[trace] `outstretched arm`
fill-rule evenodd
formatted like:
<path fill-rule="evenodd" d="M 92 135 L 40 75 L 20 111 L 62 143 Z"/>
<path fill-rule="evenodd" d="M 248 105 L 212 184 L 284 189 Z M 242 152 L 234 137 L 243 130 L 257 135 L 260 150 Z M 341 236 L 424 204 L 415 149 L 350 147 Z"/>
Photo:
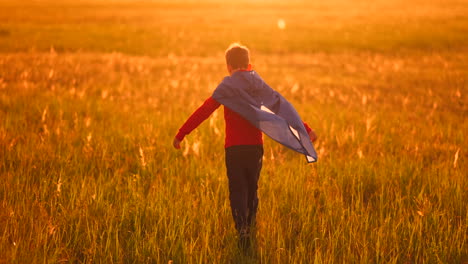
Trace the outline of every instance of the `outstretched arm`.
<path fill-rule="evenodd" d="M 309 127 L 307 123 L 303 122 L 304 126 L 306 129 L 311 141 L 314 142 L 317 140 L 317 136 L 315 132 Z"/>
<path fill-rule="evenodd" d="M 190 133 L 196 128 L 214 112 L 220 105 L 218 102 L 211 97 L 209 97 L 187 120 L 182 126 L 179 130 L 173 141 L 173 145 L 176 149 L 180 149 L 180 144 L 186 135 Z"/>

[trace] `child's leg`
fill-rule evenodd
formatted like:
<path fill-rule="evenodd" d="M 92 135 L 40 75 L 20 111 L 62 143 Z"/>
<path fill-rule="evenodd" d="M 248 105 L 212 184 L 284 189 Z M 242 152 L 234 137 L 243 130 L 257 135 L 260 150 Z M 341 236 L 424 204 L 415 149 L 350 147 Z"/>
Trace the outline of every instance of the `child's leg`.
<path fill-rule="evenodd" d="M 244 169 L 242 161 L 242 154 L 237 147 L 239 146 L 234 146 L 226 149 L 226 164 L 227 174 L 229 182 L 229 196 L 232 213 L 237 231 L 240 233 L 246 225 L 247 221 L 247 183 L 246 178 L 244 174 Z"/>
<path fill-rule="evenodd" d="M 258 209 L 258 198 L 257 194 L 258 186 L 258 182 L 262 166 L 263 147 L 259 145 L 253 153 L 252 161 L 249 165 L 248 170 L 248 185 L 249 187 L 248 192 L 247 203 L 248 209 L 247 222 L 251 227 L 255 226 L 257 207 Z"/>
<path fill-rule="evenodd" d="M 226 165 L 229 182 L 229 187 L 231 208 L 237 231 L 241 234 L 248 234 L 250 226 L 255 217 L 258 202 L 257 193 L 257 183 L 261 167 L 261 161 L 263 153 L 263 149 L 261 145 L 259 146 L 233 146 L 226 149 Z"/>

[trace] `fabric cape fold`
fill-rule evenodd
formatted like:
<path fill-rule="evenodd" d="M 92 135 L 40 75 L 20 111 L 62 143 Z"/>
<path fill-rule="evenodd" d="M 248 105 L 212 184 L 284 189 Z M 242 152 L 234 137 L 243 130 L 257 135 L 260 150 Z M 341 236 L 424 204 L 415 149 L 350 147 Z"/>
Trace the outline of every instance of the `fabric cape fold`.
<path fill-rule="evenodd" d="M 307 132 L 299 115 L 292 105 L 280 94 L 274 90 L 262 80 L 260 76 L 254 71 L 237 71 L 231 76 L 225 77 L 215 90 L 212 96 L 215 100 L 237 113 L 274 140 L 287 147 L 306 156 L 307 162 L 317 162 L 317 155 Z"/>

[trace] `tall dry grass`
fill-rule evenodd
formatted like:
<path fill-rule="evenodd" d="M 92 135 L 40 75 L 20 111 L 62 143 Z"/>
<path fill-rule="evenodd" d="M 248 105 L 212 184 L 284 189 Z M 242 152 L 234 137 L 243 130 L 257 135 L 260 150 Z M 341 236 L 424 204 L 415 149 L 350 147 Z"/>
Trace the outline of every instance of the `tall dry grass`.
<path fill-rule="evenodd" d="M 0 263 L 421 263 L 464 263 L 468 261 L 467 236 L 467 158 L 468 8 L 463 1 L 325 1 L 237 1 L 233 2 L 199 1 L 22 1 L 0 0 Z M 266 81 L 294 104 L 301 115 L 318 133 L 319 162 L 308 166 L 302 156 L 266 139 L 264 165 L 259 185 L 260 200 L 256 253 L 253 257 L 243 257 L 237 249 L 236 237 L 227 196 L 227 182 L 224 166 L 224 130 L 222 109 L 218 111 L 184 140 L 181 152 L 171 147 L 173 137 L 188 115 L 206 99 L 226 73 L 222 51 L 233 41 L 241 41 L 251 48 L 254 67 Z"/>
<path fill-rule="evenodd" d="M 20 53 L 1 56 L 1 124 L 0 245 L 1 259 L 6 262 L 106 262 L 207 263 L 233 262 L 292 263 L 326 262 L 454 263 L 466 261 L 467 206 L 466 155 L 466 55 L 452 54 L 416 56 L 389 56 L 370 54 L 320 54 L 285 56 L 255 56 L 256 68 L 268 81 L 296 105 L 303 118 L 313 126 L 319 135 L 317 146 L 320 159 L 316 165 L 307 165 L 301 156 L 267 139 L 265 149 L 265 163 L 260 182 L 260 202 L 256 257 L 246 259 L 237 252 L 235 234 L 230 214 L 224 165 L 222 112 L 215 115 L 187 138 L 181 152 L 171 149 L 171 139 L 185 118 L 207 97 L 224 74 L 222 57 L 191 58 L 187 57 L 154 58 L 129 56 L 116 53 L 104 55 L 83 53 L 65 54 L 51 53 Z"/>

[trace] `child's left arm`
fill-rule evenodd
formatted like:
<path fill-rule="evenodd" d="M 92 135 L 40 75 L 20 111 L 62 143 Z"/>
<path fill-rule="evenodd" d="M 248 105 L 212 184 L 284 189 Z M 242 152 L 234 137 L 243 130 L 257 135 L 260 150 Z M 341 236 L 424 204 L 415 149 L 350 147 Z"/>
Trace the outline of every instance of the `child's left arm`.
<path fill-rule="evenodd" d="M 180 149 L 180 145 L 185 136 L 189 134 L 193 130 L 196 128 L 214 112 L 221 104 L 215 100 L 211 96 L 186 120 L 186 121 L 179 130 L 177 134 L 173 140 L 173 145 L 175 149 Z"/>

